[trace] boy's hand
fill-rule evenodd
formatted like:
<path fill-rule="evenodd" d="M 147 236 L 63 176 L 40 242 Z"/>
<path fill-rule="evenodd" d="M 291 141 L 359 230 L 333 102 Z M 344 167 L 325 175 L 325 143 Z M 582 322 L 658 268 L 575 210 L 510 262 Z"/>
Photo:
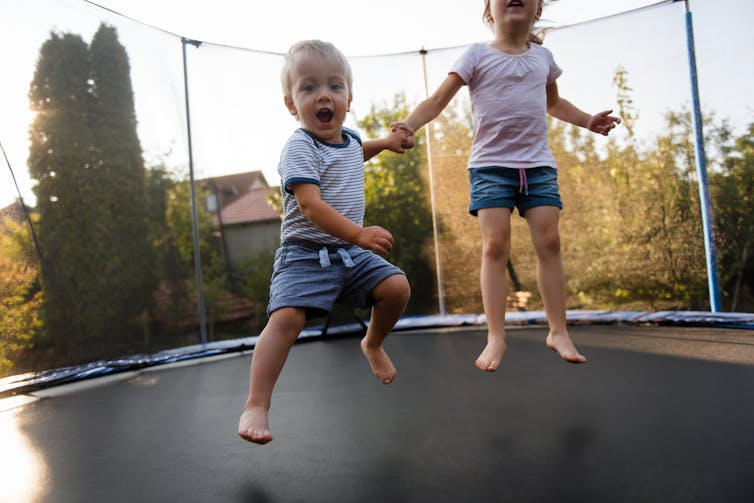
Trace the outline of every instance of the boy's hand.
<path fill-rule="evenodd" d="M 404 141 L 401 146 L 404 149 L 408 149 L 413 148 L 414 145 L 413 136 L 415 132 L 404 122 L 395 122 L 390 124 L 391 131 L 395 133 L 396 132 L 402 132 Z"/>
<path fill-rule="evenodd" d="M 607 110 L 594 115 L 591 117 L 587 127 L 590 131 L 607 136 L 610 130 L 612 130 L 615 126 L 621 122 L 620 118 L 608 115 L 613 112 L 611 110 Z"/>
<path fill-rule="evenodd" d="M 356 238 L 355 243 L 362 248 L 376 252 L 380 255 L 385 256 L 392 250 L 393 242 L 393 238 L 390 232 L 383 228 L 378 226 L 371 226 L 367 227 L 363 227 Z"/>

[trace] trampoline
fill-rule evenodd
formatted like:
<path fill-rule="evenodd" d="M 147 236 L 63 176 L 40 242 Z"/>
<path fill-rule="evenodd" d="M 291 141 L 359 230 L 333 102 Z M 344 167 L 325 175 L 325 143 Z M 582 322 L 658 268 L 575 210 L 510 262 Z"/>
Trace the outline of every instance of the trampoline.
<path fill-rule="evenodd" d="M 390 386 L 380 385 L 371 373 L 355 337 L 329 336 L 294 345 L 274 393 L 270 419 L 275 441 L 262 447 L 236 437 L 237 420 L 247 393 L 250 351 L 146 369 L 37 391 L 37 400 L 0 413 L 3 424 L 5 478 L 14 464 L 24 464 L 17 478 L 2 482 L 0 501 L 53 502 L 312 502 L 621 501 L 754 502 L 754 330 L 677 326 L 573 325 L 570 333 L 590 362 L 580 366 L 566 364 L 544 346 L 546 327 L 536 326 L 511 327 L 509 350 L 498 373 L 479 372 L 473 364 L 486 335 L 478 325 L 394 332 L 385 345 L 400 374 Z"/>

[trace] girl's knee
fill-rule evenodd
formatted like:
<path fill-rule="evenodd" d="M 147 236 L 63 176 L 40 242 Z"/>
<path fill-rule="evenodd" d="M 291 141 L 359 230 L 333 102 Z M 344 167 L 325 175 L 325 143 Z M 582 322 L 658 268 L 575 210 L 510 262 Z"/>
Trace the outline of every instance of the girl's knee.
<path fill-rule="evenodd" d="M 502 239 L 486 239 L 483 244 L 483 254 L 486 259 L 495 260 L 507 260 L 510 248 L 510 241 Z"/>
<path fill-rule="evenodd" d="M 541 255 L 546 255 L 551 256 L 560 254 L 561 246 L 560 238 L 558 232 L 552 232 L 554 233 L 549 233 L 541 237 L 538 241 L 537 252 Z"/>

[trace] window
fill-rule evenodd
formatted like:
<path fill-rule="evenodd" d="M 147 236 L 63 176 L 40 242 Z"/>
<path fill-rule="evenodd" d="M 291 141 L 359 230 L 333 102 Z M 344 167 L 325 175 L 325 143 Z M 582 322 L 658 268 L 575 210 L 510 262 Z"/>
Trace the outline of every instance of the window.
<path fill-rule="evenodd" d="M 217 210 L 217 199 L 215 195 L 211 194 L 207 196 L 206 203 L 206 207 L 208 212 L 216 212 Z"/>

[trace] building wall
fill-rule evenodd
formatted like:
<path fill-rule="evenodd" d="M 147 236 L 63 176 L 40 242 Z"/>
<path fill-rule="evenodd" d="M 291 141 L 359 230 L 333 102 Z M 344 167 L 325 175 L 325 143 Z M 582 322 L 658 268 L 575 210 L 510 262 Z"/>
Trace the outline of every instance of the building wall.
<path fill-rule="evenodd" d="M 226 246 L 231 267 L 234 271 L 238 270 L 239 266 L 243 261 L 252 257 L 263 249 L 274 250 L 279 244 L 281 221 L 277 219 L 272 221 L 257 222 L 253 224 L 228 226 L 224 228 Z"/>

